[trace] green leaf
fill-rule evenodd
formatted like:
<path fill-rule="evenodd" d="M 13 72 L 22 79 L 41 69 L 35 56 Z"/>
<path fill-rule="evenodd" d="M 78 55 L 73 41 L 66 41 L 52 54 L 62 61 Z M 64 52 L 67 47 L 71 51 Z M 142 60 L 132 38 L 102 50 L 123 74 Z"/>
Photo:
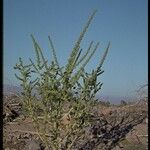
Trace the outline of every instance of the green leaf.
<path fill-rule="evenodd" d="M 24 79 L 20 77 L 16 74 L 15 75 L 15 76 L 18 80 L 23 81 L 24 81 Z"/>

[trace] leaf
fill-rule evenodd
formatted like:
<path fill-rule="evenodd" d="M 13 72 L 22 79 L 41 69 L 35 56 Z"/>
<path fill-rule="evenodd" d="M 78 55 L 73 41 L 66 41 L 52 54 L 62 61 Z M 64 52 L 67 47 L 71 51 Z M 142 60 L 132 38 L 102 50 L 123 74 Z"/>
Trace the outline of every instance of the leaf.
<path fill-rule="evenodd" d="M 39 71 L 38 69 L 32 60 L 30 59 L 29 59 L 32 65 L 35 69 L 38 73 Z"/>
<path fill-rule="evenodd" d="M 16 74 L 15 73 L 15 77 L 19 80 L 24 81 L 24 79 L 23 79 Z"/>

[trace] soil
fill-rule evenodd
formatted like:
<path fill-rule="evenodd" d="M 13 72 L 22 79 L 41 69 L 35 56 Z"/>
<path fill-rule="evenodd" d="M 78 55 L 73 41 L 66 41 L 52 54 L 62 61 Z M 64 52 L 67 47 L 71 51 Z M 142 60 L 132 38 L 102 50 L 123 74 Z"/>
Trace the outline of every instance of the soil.
<path fill-rule="evenodd" d="M 19 98 L 17 96 L 13 95 L 14 96 L 4 96 L 3 103 L 3 149 L 6 150 L 45 150 L 47 149 L 42 143 L 38 135 L 33 126 L 33 124 L 31 118 L 27 118 L 23 115 L 22 110 L 22 109 Z M 138 148 L 141 150 L 148 150 L 148 127 L 147 120 L 144 120 L 141 124 L 137 125 L 132 132 L 128 133 L 127 138 L 121 142 L 119 147 L 115 147 L 114 150 L 121 149 L 123 150 L 134 149 L 138 150 Z M 107 114 L 108 113 L 113 109 L 115 108 L 113 107 L 103 107 L 103 113 Z"/>

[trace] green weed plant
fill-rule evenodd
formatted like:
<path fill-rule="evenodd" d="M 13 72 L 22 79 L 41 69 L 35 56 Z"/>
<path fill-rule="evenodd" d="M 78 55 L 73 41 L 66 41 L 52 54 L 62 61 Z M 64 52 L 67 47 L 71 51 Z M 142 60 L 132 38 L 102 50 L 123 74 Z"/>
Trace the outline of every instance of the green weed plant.
<path fill-rule="evenodd" d="M 43 51 L 33 35 L 31 35 L 32 40 L 34 47 L 36 56 L 35 61 L 29 59 L 29 64 L 24 64 L 22 58 L 19 58 L 19 61 L 14 68 L 18 70 L 20 74 L 15 74 L 16 78 L 20 81 L 23 91 L 21 94 L 21 98 L 25 114 L 29 117 L 31 117 L 35 128 L 40 138 L 49 149 L 56 150 L 64 149 L 67 150 L 71 150 L 75 142 L 83 136 L 85 132 L 85 127 L 89 126 L 91 122 L 90 116 L 92 115 L 90 110 L 95 104 L 96 99 L 95 98 L 96 93 L 102 88 L 102 83 L 98 81 L 98 77 L 103 73 L 102 67 L 110 46 L 110 42 L 105 51 L 96 68 L 89 73 L 85 71 L 85 67 L 89 62 L 98 48 L 99 42 L 94 45 L 94 41 L 91 41 L 87 50 L 83 53 L 80 46 L 83 39 L 88 28 L 96 13 L 96 9 L 90 16 L 72 50 L 67 63 L 65 66 L 60 66 L 52 40 L 50 36 L 48 36 L 51 51 L 53 55 L 53 59 L 50 64 L 49 64 L 47 59 L 43 56 Z"/>

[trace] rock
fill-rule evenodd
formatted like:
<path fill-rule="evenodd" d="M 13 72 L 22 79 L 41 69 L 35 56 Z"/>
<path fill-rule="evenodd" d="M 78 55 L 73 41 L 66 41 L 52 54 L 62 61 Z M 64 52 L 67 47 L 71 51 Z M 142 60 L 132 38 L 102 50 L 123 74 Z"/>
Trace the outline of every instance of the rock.
<path fill-rule="evenodd" d="M 47 148 L 46 146 L 44 150 L 49 150 L 48 146 Z"/>
<path fill-rule="evenodd" d="M 116 147 L 111 150 L 120 150 L 122 149 L 118 146 L 116 146 Z"/>
<path fill-rule="evenodd" d="M 6 148 L 3 150 L 17 150 L 14 148 Z"/>
<path fill-rule="evenodd" d="M 40 143 L 36 142 L 38 141 L 32 140 L 28 142 L 30 143 L 27 144 L 27 149 L 25 150 L 41 150 Z"/>
<path fill-rule="evenodd" d="M 5 148 L 5 150 L 10 150 L 10 148 Z"/>
<path fill-rule="evenodd" d="M 145 121 L 146 124 L 148 124 L 148 118 L 146 118 Z"/>
<path fill-rule="evenodd" d="M 5 148 L 5 150 L 17 150 L 14 148 Z"/>
<path fill-rule="evenodd" d="M 31 136 L 31 134 L 29 133 L 25 133 L 22 137 L 23 138 L 27 138 L 28 140 Z"/>

